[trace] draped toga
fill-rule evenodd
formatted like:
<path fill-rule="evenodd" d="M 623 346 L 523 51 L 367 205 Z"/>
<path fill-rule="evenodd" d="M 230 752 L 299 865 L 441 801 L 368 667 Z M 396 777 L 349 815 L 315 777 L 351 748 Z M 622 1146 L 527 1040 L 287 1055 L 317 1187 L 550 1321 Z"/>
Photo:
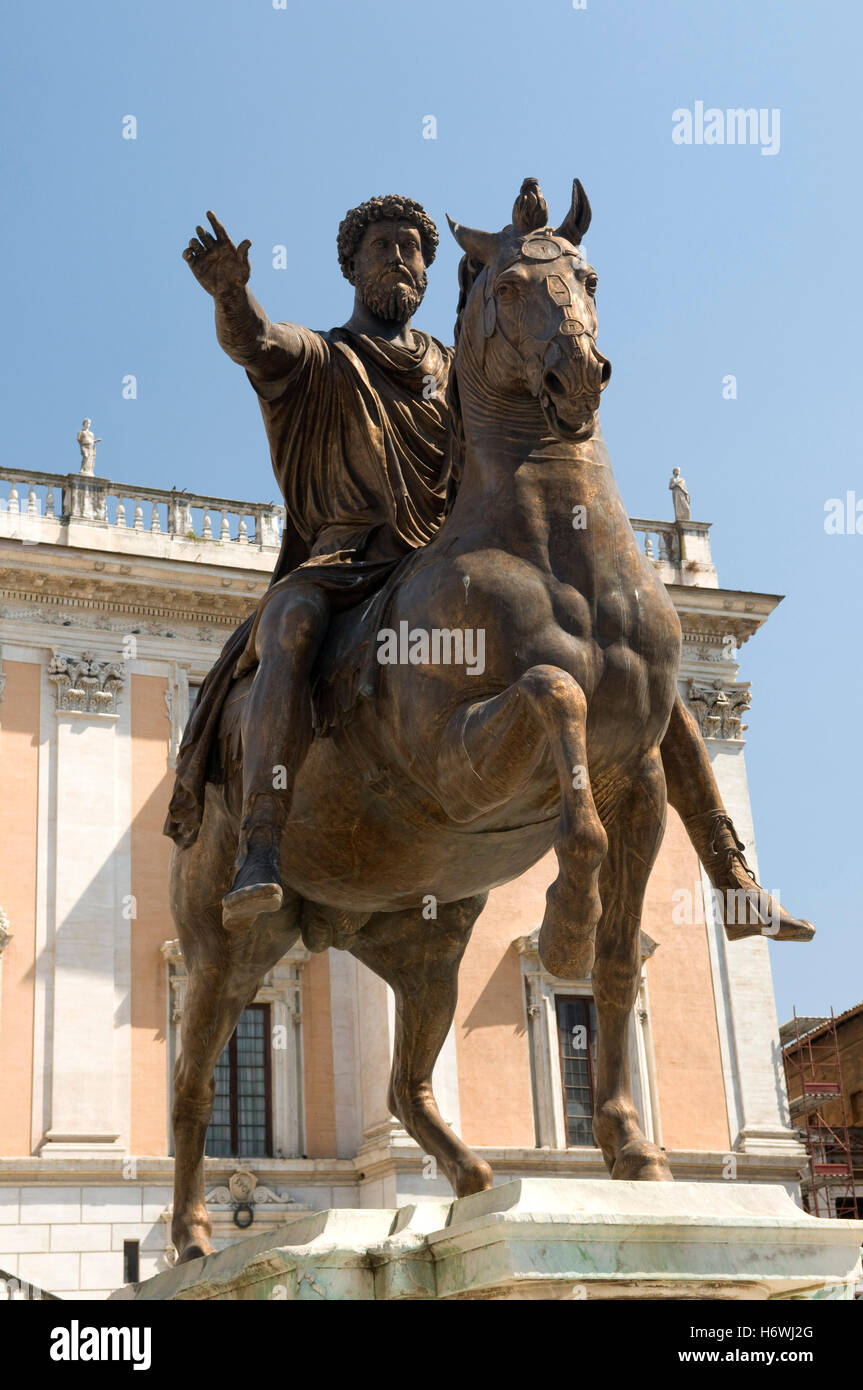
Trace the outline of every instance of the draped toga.
<path fill-rule="evenodd" d="M 232 634 L 202 686 L 178 753 L 175 784 L 164 832 L 183 848 L 195 842 L 203 813 L 205 785 L 212 771 L 211 756 L 222 707 L 234 680 L 255 666 L 254 633 L 260 613 L 273 594 L 286 586 L 310 583 L 325 591 L 333 608 L 345 608 L 375 593 L 406 554 L 430 541 L 442 523 L 449 493 L 450 467 L 445 391 L 452 353 L 435 339 L 414 329 L 412 349 L 338 328 L 322 334 L 294 326 L 301 347 L 286 375 L 266 382 L 251 369 L 246 374 L 259 397 L 275 474 L 285 502 L 286 514 L 281 548 L 269 589 L 253 614 Z"/>

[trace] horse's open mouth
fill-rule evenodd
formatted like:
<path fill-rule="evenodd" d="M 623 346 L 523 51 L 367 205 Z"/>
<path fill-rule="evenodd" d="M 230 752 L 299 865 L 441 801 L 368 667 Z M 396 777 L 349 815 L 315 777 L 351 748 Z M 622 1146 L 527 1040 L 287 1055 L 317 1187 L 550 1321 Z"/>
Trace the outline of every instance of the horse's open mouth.
<path fill-rule="evenodd" d="M 598 401 L 592 406 L 585 400 L 584 404 L 587 408 L 578 422 L 568 421 L 561 416 L 553 400 L 547 392 L 543 392 L 540 398 L 540 402 L 547 425 L 554 435 L 566 441 L 579 442 L 590 437 L 595 427 L 595 419 Z"/>

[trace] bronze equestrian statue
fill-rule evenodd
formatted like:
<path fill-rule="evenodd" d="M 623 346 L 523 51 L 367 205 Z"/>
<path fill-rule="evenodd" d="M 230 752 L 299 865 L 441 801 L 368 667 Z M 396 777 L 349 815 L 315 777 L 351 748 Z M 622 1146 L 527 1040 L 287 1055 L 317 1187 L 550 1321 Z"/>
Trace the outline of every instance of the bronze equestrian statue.
<path fill-rule="evenodd" d="M 611 368 L 596 346 L 596 274 L 578 249 L 591 215 L 577 179 L 568 216 L 554 229 L 535 180 L 524 180 L 509 226 L 494 234 L 450 224 L 463 253 L 454 350 L 411 328 L 438 240 L 431 218 L 410 198 L 376 198 L 349 213 L 338 233 L 341 267 L 355 288 L 354 312 L 346 325 L 324 334 L 270 321 L 247 289 L 249 241 L 235 247 L 213 214 L 183 255 L 214 299 L 219 343 L 246 371 L 259 397 L 288 517 L 273 584 L 255 614 L 233 635 L 205 683 L 184 739 L 166 831 L 173 838 L 172 909 L 190 975 L 174 1084 L 175 1188 L 173 1237 L 182 1260 L 210 1251 L 202 1165 L 215 1062 L 263 977 L 300 935 L 310 950 L 347 949 L 393 987 L 397 1022 L 389 1106 L 423 1150 L 437 1158 L 458 1196 L 491 1186 L 491 1170 L 441 1121 L 431 1089 L 431 1072 L 454 1016 L 459 962 L 489 889 L 522 874 L 554 845 L 560 870 L 548 893 L 539 946 L 545 967 L 562 978 L 591 976 L 599 1023 L 595 1136 L 613 1178 L 669 1180 L 668 1160 L 641 1133 L 629 1091 L 626 1032 L 640 974 L 639 931 L 644 889 L 664 831 L 666 797 L 679 812 L 714 886 L 759 894 L 719 794 L 697 726 L 676 691 L 681 628 L 667 592 L 638 546 L 614 481 L 598 422 L 599 401 Z M 815 929 L 763 896 L 772 936 L 805 941 Z M 483 634 L 483 669 L 451 660 L 453 634 Z M 380 664 L 382 632 L 403 633 L 412 645 L 407 661 Z M 450 640 L 449 654 L 435 664 L 428 656 L 429 633 Z M 763 921 L 725 921 L 730 937 L 758 933 Z M 433 921 L 421 909 L 431 897 L 438 907 Z"/>

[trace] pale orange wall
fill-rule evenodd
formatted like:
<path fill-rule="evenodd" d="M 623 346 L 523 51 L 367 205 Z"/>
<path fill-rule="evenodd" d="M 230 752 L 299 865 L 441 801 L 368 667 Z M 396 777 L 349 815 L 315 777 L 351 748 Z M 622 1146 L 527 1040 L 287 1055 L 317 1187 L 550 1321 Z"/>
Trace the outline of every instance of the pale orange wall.
<path fill-rule="evenodd" d="M 7 1156 L 29 1155 L 32 1151 L 31 1126 L 34 1010 L 39 729 L 41 669 L 37 663 L 5 661 L 7 680 L 0 715 L 0 903 L 7 914 L 12 937 L 2 957 L 2 1000 L 0 1004 L 0 1154 Z"/>
<path fill-rule="evenodd" d="M 325 952 L 313 955 L 304 968 L 302 984 L 304 1072 L 306 1128 L 306 1153 L 309 1158 L 333 1157 L 337 1153 L 329 955 Z"/>
<path fill-rule="evenodd" d="M 649 884 L 642 925 L 660 947 L 646 965 L 663 1137 L 666 1148 L 727 1149 L 730 1143 L 706 928 L 703 921 L 684 925 L 671 924 L 673 890 L 684 887 L 700 891 L 698 861 L 677 815 L 669 809 L 668 829 Z M 520 879 L 493 892 L 475 927 L 461 967 L 456 1026 L 462 1132 L 466 1142 L 479 1146 L 534 1146 L 535 1138 L 523 985 L 518 954 L 509 943 L 539 926 L 544 909 L 546 888 L 557 870 L 553 853 Z"/>
<path fill-rule="evenodd" d="M 676 812 L 669 808 L 666 835 L 648 886 L 642 926 L 660 946 L 646 966 L 663 1143 L 667 1149 L 701 1149 L 726 1150 L 730 1143 L 708 943 L 700 892 L 698 860 Z M 675 890 L 688 889 L 698 910 L 691 915 L 702 920 L 678 924 L 672 922 Z"/>
<path fill-rule="evenodd" d="M 455 1021 L 462 1136 L 467 1143 L 487 1147 L 533 1147 L 536 1143 L 524 994 L 519 955 L 511 944 L 514 938 L 528 933 L 540 923 L 551 870 L 547 859 L 519 879 L 493 891 L 476 924 L 461 965 L 459 980 L 459 998 Z"/>
<path fill-rule="evenodd" d="M 166 967 L 159 950 L 163 942 L 176 936 L 169 908 L 169 871 L 172 843 L 161 833 L 173 779 L 168 760 L 170 727 L 165 700 L 167 681 L 160 677 L 133 675 L 131 685 L 132 784 L 131 789 L 131 890 L 136 902 L 137 917 L 131 921 L 131 1151 L 138 1154 L 159 1155 L 167 1154 Z"/>

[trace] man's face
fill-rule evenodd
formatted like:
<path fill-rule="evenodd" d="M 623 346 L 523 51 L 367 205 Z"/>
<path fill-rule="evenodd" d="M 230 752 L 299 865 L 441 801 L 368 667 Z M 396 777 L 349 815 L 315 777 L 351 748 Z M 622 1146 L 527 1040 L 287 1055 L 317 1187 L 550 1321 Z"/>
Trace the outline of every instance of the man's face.
<path fill-rule="evenodd" d="M 406 323 L 416 311 L 423 298 L 427 283 L 420 234 L 411 223 L 401 220 L 381 220 L 370 224 L 365 230 L 354 258 L 354 283 L 361 300 L 376 317 L 388 322 Z"/>

